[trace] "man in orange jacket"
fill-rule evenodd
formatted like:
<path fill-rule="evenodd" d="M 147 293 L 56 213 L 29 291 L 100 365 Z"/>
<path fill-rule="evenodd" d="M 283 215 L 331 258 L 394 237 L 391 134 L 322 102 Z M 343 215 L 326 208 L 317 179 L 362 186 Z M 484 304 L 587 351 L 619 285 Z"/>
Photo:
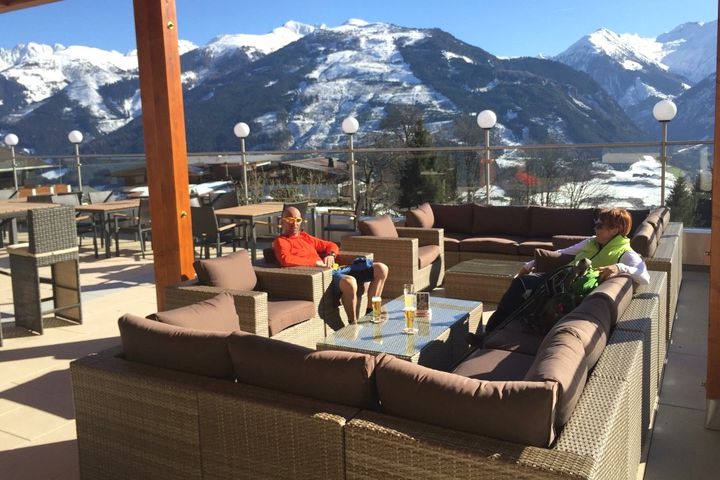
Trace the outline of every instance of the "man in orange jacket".
<path fill-rule="evenodd" d="M 273 247 L 276 258 L 283 267 L 300 266 L 316 266 L 332 268 L 335 263 L 335 258 L 339 251 L 337 244 L 313 236 L 301 230 L 302 219 L 299 210 L 294 207 L 287 207 L 282 214 L 282 232 L 273 243 Z M 388 274 L 388 267 L 381 263 L 374 263 L 372 268 L 347 274 L 342 274 L 333 269 L 333 290 L 341 296 L 342 303 L 350 323 L 355 323 L 357 319 L 357 282 L 369 282 L 368 297 L 381 296 L 385 281 Z"/>

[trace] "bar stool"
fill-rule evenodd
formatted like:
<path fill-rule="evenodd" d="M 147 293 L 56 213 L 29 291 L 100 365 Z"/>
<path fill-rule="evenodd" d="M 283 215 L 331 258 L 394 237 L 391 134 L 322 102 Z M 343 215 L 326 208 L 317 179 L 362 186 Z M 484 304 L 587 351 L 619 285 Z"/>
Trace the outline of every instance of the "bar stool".
<path fill-rule="evenodd" d="M 73 208 L 65 206 L 59 206 L 53 208 L 30 210 L 27 217 L 29 243 L 12 245 L 7 248 L 9 254 L 16 325 L 43 334 L 43 315 L 52 313 L 56 318 L 82 324 L 81 298 L 79 275 L 79 258 L 76 237 L 75 212 Z M 53 292 L 53 309 L 42 310 L 39 267 L 51 266 L 51 281 Z"/>

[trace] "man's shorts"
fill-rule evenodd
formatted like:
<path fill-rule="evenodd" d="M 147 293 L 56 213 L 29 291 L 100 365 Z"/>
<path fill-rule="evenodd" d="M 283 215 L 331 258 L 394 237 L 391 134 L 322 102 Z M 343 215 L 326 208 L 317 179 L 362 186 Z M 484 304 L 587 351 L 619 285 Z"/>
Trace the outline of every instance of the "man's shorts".
<path fill-rule="evenodd" d="M 373 267 L 373 263 L 371 259 L 367 259 L 363 257 L 360 257 L 355 259 L 352 265 L 340 267 L 340 268 L 332 271 L 332 288 L 335 295 L 339 296 L 341 293 L 339 284 L 342 278 L 346 276 L 354 277 L 358 283 L 363 283 L 372 281 L 374 276 Z"/>

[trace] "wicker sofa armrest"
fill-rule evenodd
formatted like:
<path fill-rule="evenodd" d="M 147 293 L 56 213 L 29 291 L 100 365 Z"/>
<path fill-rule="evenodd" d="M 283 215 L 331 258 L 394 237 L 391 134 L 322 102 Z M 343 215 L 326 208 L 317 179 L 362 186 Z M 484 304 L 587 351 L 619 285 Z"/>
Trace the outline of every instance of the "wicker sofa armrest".
<path fill-rule="evenodd" d="M 437 245 L 443 249 L 444 243 L 444 229 L 440 228 L 425 228 L 403 227 L 397 227 L 396 229 L 400 238 L 417 238 L 419 241 L 419 246 Z"/>
<path fill-rule="evenodd" d="M 388 267 L 397 266 L 418 265 L 418 254 L 419 240 L 416 238 L 396 238 L 365 236 L 349 236 L 342 239 L 342 246 L 343 250 L 360 250 L 374 252 L 374 261 L 385 263 Z"/>
<path fill-rule="evenodd" d="M 165 288 L 165 300 L 167 310 L 185 306 L 209 299 L 223 292 L 232 294 L 240 323 L 241 330 L 263 336 L 269 336 L 267 301 L 267 292 L 227 290 L 217 287 L 196 285 L 171 285 Z"/>
<path fill-rule="evenodd" d="M 277 296 L 297 300 L 302 300 L 313 301 L 316 306 L 318 305 L 323 291 L 323 274 L 321 269 L 308 268 L 304 269 L 294 268 L 290 269 L 282 268 L 274 268 L 256 267 L 254 268 L 258 281 L 255 290 L 266 292 L 272 296 Z"/>

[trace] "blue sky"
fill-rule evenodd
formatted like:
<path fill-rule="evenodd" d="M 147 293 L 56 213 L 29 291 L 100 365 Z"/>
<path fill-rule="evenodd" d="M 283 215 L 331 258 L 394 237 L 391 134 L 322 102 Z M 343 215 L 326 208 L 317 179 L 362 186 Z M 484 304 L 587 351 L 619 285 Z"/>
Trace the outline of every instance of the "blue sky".
<path fill-rule="evenodd" d="M 178 30 L 180 37 L 202 45 L 221 33 L 265 33 L 289 20 L 313 24 L 339 25 L 349 18 L 361 18 L 368 21 L 380 21 L 410 27 L 438 27 L 469 43 L 480 47 L 497 56 L 552 55 L 559 53 L 581 37 L 601 27 L 606 27 L 619 33 L 633 33 L 653 37 L 687 21 L 709 21 L 717 18 L 717 2 L 713 0 L 554 0 L 366 0 L 344 1 L 308 0 L 269 0 L 252 2 L 240 0 L 176 0 L 178 12 Z M 135 48 L 132 0 L 64 0 L 58 3 L 0 15 L 0 47 L 7 48 L 30 41 L 45 43 L 80 44 L 125 52 Z"/>

